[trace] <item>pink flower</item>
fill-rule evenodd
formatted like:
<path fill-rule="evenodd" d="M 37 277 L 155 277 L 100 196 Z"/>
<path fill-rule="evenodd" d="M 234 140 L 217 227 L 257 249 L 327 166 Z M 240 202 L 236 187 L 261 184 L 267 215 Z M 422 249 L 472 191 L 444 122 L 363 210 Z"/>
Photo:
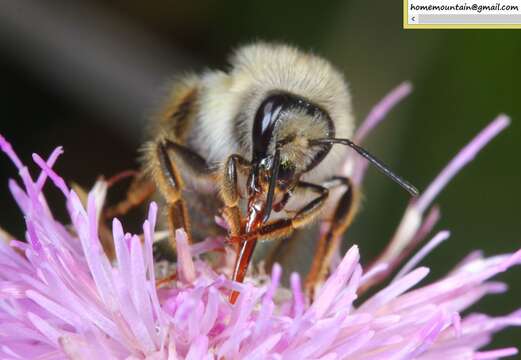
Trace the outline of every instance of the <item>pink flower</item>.
<path fill-rule="evenodd" d="M 440 232 L 409 260 L 384 288 L 363 302 L 356 301 L 359 293 L 386 278 L 392 269 L 396 269 L 412 245 L 420 243 L 431 230 L 440 213 L 435 208 L 424 216 L 435 196 L 457 171 L 473 158 L 483 145 L 509 124 L 506 116 L 500 116 L 460 152 L 418 200 L 411 202 L 389 246 L 368 270 L 361 269 L 358 246 L 354 246 L 345 254 L 319 292 L 313 304 L 308 304 L 301 290 L 300 277 L 296 274 L 291 275 L 291 290 L 278 286 L 282 268 L 275 266 L 270 277 L 259 275 L 250 278 L 243 284 L 233 283 L 224 275 L 226 268 L 215 269 L 199 258 L 199 254 L 222 245 L 217 239 L 210 239 L 190 247 L 183 232 L 178 232 L 177 280 L 167 287 L 156 288 L 156 266 L 152 254 L 157 207 L 153 202 L 143 226 L 144 240 L 125 232 L 117 218 L 113 223 L 116 257 L 112 264 L 103 252 L 98 235 L 98 220 L 106 192 L 106 183 L 98 182 L 90 192 L 85 207 L 78 196 L 52 168 L 62 149 L 56 149 L 46 162 L 36 154 L 32 157 L 42 170 L 35 180 L 4 138 L 0 136 L 0 145 L 19 170 L 21 185 L 11 179 L 8 185 L 26 220 L 25 241 L 0 242 L 0 356 L 6 359 L 143 359 L 472 359 L 494 359 L 517 354 L 516 348 L 481 351 L 494 333 L 508 326 L 521 325 L 521 310 L 501 317 L 472 314 L 461 317 L 460 313 L 487 294 L 505 292 L 507 285 L 491 280 L 494 276 L 521 262 L 521 251 L 486 258 L 479 252 L 471 253 L 444 278 L 423 282 L 430 270 L 417 265 L 432 249 L 450 236 L 447 231 Z M 64 193 L 71 225 L 63 225 L 55 219 L 42 191 L 48 178 Z M 357 134 L 360 142 L 393 105 L 411 89 L 405 84 L 383 101 Z M 361 182 L 365 169 L 363 161 L 349 158 L 344 172 Z M 229 303 L 227 295 L 233 289 L 242 293 L 234 306 Z"/>

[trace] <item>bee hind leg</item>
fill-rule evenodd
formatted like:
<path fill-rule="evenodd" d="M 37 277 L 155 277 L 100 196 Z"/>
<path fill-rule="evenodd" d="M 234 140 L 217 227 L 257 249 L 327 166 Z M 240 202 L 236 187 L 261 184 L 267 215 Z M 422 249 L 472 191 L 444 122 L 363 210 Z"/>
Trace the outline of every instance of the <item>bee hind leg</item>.
<path fill-rule="evenodd" d="M 99 237 L 106 256 L 112 261 L 115 257 L 115 252 L 113 235 L 110 226 L 106 223 L 116 217 L 126 215 L 130 210 L 140 205 L 148 199 L 153 193 L 155 189 L 154 185 L 150 180 L 146 180 L 142 173 L 130 170 L 118 174 L 107 180 L 108 189 L 109 188 L 124 178 L 132 177 L 133 179 L 124 199 L 111 206 L 103 207 L 99 221 Z M 86 202 L 87 195 L 87 191 L 77 184 L 72 183 L 73 188 L 83 202 Z"/>
<path fill-rule="evenodd" d="M 346 188 L 338 200 L 331 222 L 327 230 L 320 236 L 313 259 L 310 270 L 305 281 L 305 291 L 309 298 L 313 300 L 316 287 L 323 282 L 328 273 L 329 267 L 334 254 L 340 244 L 342 236 L 351 223 L 356 212 L 357 202 L 357 195 L 350 180 L 344 177 L 333 177 L 328 183 L 330 188 L 333 187 L 342 186 Z"/>
<path fill-rule="evenodd" d="M 124 199 L 114 205 L 108 207 L 103 210 L 103 217 L 105 220 L 109 220 L 115 217 L 122 216 L 126 214 L 134 208 L 142 204 L 153 195 L 156 189 L 154 183 L 145 177 L 143 173 L 137 173 L 131 175 L 133 179 Z M 119 175 L 115 176 L 119 178 Z"/>

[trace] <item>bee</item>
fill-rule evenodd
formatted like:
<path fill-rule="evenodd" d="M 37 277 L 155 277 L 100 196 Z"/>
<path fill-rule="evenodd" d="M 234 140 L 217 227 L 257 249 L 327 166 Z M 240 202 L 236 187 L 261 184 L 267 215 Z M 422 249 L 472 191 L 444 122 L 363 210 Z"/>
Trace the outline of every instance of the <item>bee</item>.
<path fill-rule="evenodd" d="M 368 152 L 351 141 L 354 125 L 350 93 L 341 73 L 323 58 L 283 44 L 254 43 L 240 48 L 233 53 L 228 71 L 208 71 L 198 76 L 188 76 L 175 84 L 162 109 L 154 119 L 151 140 L 144 146 L 143 175 L 131 186 L 128 198 L 111 211 L 111 215 L 122 213 L 142 201 L 157 189 L 166 202 L 171 245 L 175 247 L 175 230 L 181 228 L 187 231 L 190 241 L 197 241 L 211 234 L 221 231 L 213 221 L 215 215 L 221 213 L 229 225 L 229 240 L 238 255 L 232 279 L 242 282 L 258 241 L 280 239 L 291 241 L 292 233 L 322 218 L 331 189 L 341 188 L 342 192 L 331 215 L 329 230 L 319 239 L 306 284 L 310 291 L 325 276 L 334 245 L 332 239 L 344 233 L 356 212 L 358 192 L 349 178 L 336 176 L 348 149 L 354 150 L 414 196 L 419 193 L 416 188 L 395 174 Z M 235 292 L 230 298 L 233 303 L 237 296 Z"/>

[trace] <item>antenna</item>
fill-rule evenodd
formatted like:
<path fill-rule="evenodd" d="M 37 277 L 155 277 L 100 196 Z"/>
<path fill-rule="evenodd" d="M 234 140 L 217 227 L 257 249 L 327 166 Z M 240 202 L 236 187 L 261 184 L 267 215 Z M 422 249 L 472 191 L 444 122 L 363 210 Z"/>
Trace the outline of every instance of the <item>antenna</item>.
<path fill-rule="evenodd" d="M 348 139 L 327 138 L 318 139 L 310 140 L 310 145 L 321 145 L 340 144 L 348 146 L 354 150 L 359 154 L 366 159 L 378 169 L 382 173 L 388 177 L 399 185 L 413 196 L 415 197 L 419 195 L 418 189 L 407 181 L 402 178 L 394 173 L 382 162 L 369 153 L 368 151 L 352 142 L 352 141 Z"/>
<path fill-rule="evenodd" d="M 269 219 L 271 213 L 274 194 L 277 179 L 279 170 L 280 162 L 280 151 L 277 149 L 274 156 L 270 166 L 271 173 L 269 185 L 266 202 L 265 213 L 263 217 L 263 224 Z"/>

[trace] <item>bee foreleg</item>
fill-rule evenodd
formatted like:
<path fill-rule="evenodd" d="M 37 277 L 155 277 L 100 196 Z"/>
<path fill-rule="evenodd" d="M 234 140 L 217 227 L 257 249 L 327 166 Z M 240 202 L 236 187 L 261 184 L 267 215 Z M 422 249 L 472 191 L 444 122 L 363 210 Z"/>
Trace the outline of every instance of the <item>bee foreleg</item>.
<path fill-rule="evenodd" d="M 297 185 L 295 191 L 310 190 L 319 195 L 313 199 L 297 211 L 293 217 L 280 219 L 270 222 L 247 234 L 242 235 L 243 239 L 241 240 L 247 240 L 251 238 L 259 238 L 262 240 L 273 240 L 290 236 L 294 230 L 305 226 L 311 223 L 320 213 L 329 195 L 329 190 L 325 187 L 318 185 L 301 181 Z"/>
<path fill-rule="evenodd" d="M 156 154 L 159 170 L 153 173 L 157 185 L 160 191 L 166 200 L 168 205 L 168 221 L 171 233 L 171 240 L 173 248 L 175 248 L 175 230 L 181 228 L 185 229 L 191 244 L 191 231 L 187 208 L 182 197 L 182 192 L 184 184 L 176 165 L 170 155 L 170 151 L 189 168 L 193 175 L 203 177 L 209 175 L 210 171 L 205 161 L 200 155 L 185 147 L 167 139 L 159 142 L 156 149 Z"/>
<path fill-rule="evenodd" d="M 238 184 L 238 171 L 245 173 L 251 166 L 249 161 L 237 154 L 229 155 L 224 168 L 224 174 L 222 179 L 221 194 L 225 207 L 223 214 L 230 227 L 230 234 L 233 236 L 237 236 L 241 231 L 241 220 L 239 207 L 240 195 L 240 190 Z"/>
<path fill-rule="evenodd" d="M 307 276 L 305 286 L 306 292 L 312 300 L 316 285 L 322 283 L 328 272 L 329 266 L 334 253 L 337 250 L 340 243 L 342 234 L 344 233 L 351 223 L 356 210 L 357 200 L 357 195 L 349 179 L 344 177 L 336 177 L 325 183 L 331 186 L 336 186 L 340 185 L 346 188 L 338 200 L 330 225 L 327 231 L 320 237 L 311 266 L 311 268 Z"/>

